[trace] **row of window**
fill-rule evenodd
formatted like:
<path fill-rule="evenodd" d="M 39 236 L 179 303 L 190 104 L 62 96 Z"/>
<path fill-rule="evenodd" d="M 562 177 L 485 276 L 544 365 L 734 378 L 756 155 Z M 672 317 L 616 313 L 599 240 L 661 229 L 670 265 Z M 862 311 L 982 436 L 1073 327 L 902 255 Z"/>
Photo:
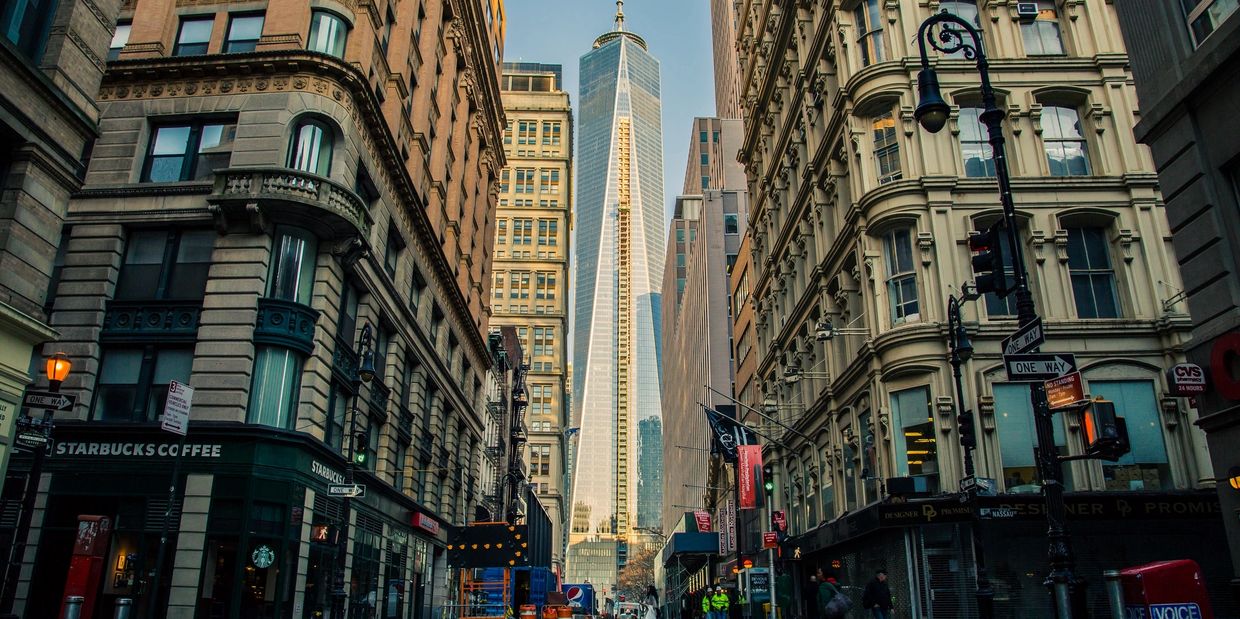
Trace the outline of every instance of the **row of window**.
<path fill-rule="evenodd" d="M 535 183 L 538 182 L 538 192 L 545 194 L 558 194 L 560 190 L 560 169 L 518 168 L 512 170 L 506 168 L 501 171 L 500 184 L 500 193 L 506 193 L 510 191 L 519 194 L 535 194 Z M 510 184 L 510 178 L 516 181 Z"/>
<path fill-rule="evenodd" d="M 1077 317 L 1083 319 L 1118 318 L 1122 315 L 1117 288 L 1115 270 L 1112 265 L 1110 245 L 1105 228 L 1094 226 L 1068 227 L 1067 263 Z M 890 302 L 891 321 L 896 324 L 918 318 L 920 310 L 918 278 L 914 256 L 913 240 L 914 232 L 912 228 L 896 228 L 883 235 L 883 248 L 886 265 L 886 287 Z M 1010 318 L 1016 315 L 1014 294 L 1002 299 L 988 293 L 985 298 L 986 315 L 993 318 Z"/>
<path fill-rule="evenodd" d="M 213 173 L 229 166 L 236 136 L 236 119 L 203 118 L 172 124 L 161 124 L 154 126 L 141 176 L 141 182 L 169 182 L 211 179 Z M 325 176 L 330 173 L 334 142 L 334 133 L 324 121 L 311 116 L 302 118 L 292 129 L 286 166 L 292 169 Z"/>
<path fill-rule="evenodd" d="M 513 218 L 511 222 L 511 245 L 533 245 L 533 230 L 535 219 L 531 218 Z M 545 219 L 541 218 L 537 220 L 538 230 L 538 246 L 554 247 L 558 245 L 559 235 L 558 219 Z M 496 243 L 501 246 L 509 243 L 509 219 L 498 219 Z"/>
<path fill-rule="evenodd" d="M 504 297 L 504 283 L 507 278 L 508 283 L 509 299 L 530 299 L 531 274 L 535 283 L 534 298 L 540 300 L 552 300 L 556 299 L 557 283 L 557 273 L 552 271 L 547 272 L 541 271 L 534 272 L 528 271 L 511 271 L 506 276 L 504 272 L 498 271 L 494 274 L 493 297 L 499 299 Z"/>
<path fill-rule="evenodd" d="M 518 208 L 535 208 L 535 203 L 533 199 L 516 199 L 510 200 L 507 198 L 500 198 L 497 205 L 502 208 L 511 206 Z M 549 209 L 555 209 L 560 207 L 559 199 L 540 199 L 538 202 L 538 208 Z"/>
<path fill-rule="evenodd" d="M 312 12 L 307 41 L 307 49 L 343 58 L 349 28 L 348 23 L 341 17 L 328 11 L 316 10 Z M 262 34 L 265 18 L 263 13 L 240 12 L 229 14 L 221 53 L 241 53 L 255 51 Z M 181 17 L 172 53 L 175 56 L 204 55 L 208 53 L 213 30 L 215 26 L 215 15 L 191 15 Z M 110 43 L 107 56 L 109 60 L 115 60 L 128 42 L 132 29 L 132 22 L 118 22 Z M 390 22 L 387 30 L 390 34 Z"/>
<path fill-rule="evenodd" d="M 541 145 L 561 145 L 562 121 L 541 121 L 541 132 L 539 132 L 540 122 L 535 120 L 509 120 L 504 131 L 504 144 L 508 145 L 513 144 L 515 126 L 516 144 L 521 145 L 538 145 L 541 137 Z"/>
<path fill-rule="evenodd" d="M 1041 122 L 1042 126 L 1041 139 L 1050 175 L 1056 177 L 1091 175 L 1088 145 L 1077 108 L 1049 105 L 1042 108 Z M 962 107 L 959 116 L 959 136 L 963 169 L 965 177 L 989 177 L 995 174 L 993 152 L 988 142 L 988 133 L 980 118 L 983 110 L 979 107 Z M 879 185 L 903 179 L 899 137 L 893 112 L 888 111 L 870 119 L 874 162 Z"/>
<path fill-rule="evenodd" d="M 841 444 L 841 461 L 835 472 L 820 479 L 811 474 L 806 487 L 796 471 L 791 471 L 789 482 L 794 530 L 802 530 L 836 515 L 834 482 L 842 483 L 842 510 L 852 511 L 881 499 L 884 471 L 890 469 L 892 476 L 920 477 L 927 492 L 936 493 L 951 490 L 943 487 L 940 470 L 941 458 L 930 387 L 922 386 L 891 392 L 889 401 L 892 424 L 892 459 L 885 468 L 880 458 L 881 440 L 875 435 L 874 414 L 868 407 L 845 415 L 841 420 L 842 434 L 856 437 Z M 1104 489 L 1114 491 L 1157 491 L 1171 489 L 1173 482 L 1165 437 L 1159 415 L 1154 382 L 1147 380 L 1089 380 L 1089 393 L 1115 402 L 1126 418 L 1132 450 L 1116 462 L 1102 462 Z M 994 436 L 1000 449 L 1000 490 L 1007 493 L 1039 493 L 1032 446 L 1037 444 L 1028 384 L 996 383 L 994 387 Z M 1060 455 L 1068 455 L 1066 418 L 1057 418 L 1054 430 L 1055 448 Z M 1065 484 L 1068 490 L 1085 489 L 1085 480 L 1073 480 L 1071 469 L 1065 469 Z M 828 447 L 822 454 L 823 461 L 830 461 L 833 455 Z"/>

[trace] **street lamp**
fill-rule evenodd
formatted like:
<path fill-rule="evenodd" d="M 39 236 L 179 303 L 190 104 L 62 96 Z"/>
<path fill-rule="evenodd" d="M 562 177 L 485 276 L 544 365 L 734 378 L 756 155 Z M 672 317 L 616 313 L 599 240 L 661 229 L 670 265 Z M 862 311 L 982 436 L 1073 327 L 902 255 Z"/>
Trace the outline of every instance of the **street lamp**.
<path fill-rule="evenodd" d="M 353 400 L 350 413 L 349 432 L 349 454 L 347 466 L 346 484 L 352 487 L 355 483 L 355 474 L 357 462 L 357 449 L 358 435 L 356 431 L 357 415 L 357 403 L 363 383 L 370 383 L 376 374 L 374 353 L 372 347 L 373 332 L 371 325 L 367 324 L 363 327 L 358 344 L 359 362 L 353 381 Z M 345 619 L 346 615 L 345 601 L 347 596 L 345 588 L 345 575 L 347 564 L 348 536 L 352 496 L 345 495 L 342 501 L 343 505 L 341 522 L 338 533 L 338 545 L 337 570 L 335 576 L 335 587 L 332 594 L 334 600 L 333 619 Z"/>
<path fill-rule="evenodd" d="M 22 500 L 21 510 L 3 579 L 3 584 L 0 588 L 0 602 L 6 616 L 10 615 L 22 564 L 37 494 L 41 479 L 41 471 L 54 426 L 54 412 L 52 408 L 45 408 L 41 419 L 36 419 L 25 413 L 15 421 L 15 434 L 41 434 L 45 442 L 32 448 L 33 458 Z M 64 352 L 56 352 L 46 360 L 45 368 L 50 393 L 59 393 L 62 384 L 71 371 L 72 363 Z"/>
<path fill-rule="evenodd" d="M 975 60 L 980 77 L 983 111 L 979 118 L 986 127 L 994 161 L 1005 225 L 1012 256 L 1011 266 L 1017 313 L 1021 328 L 1039 320 L 1029 287 L 1023 254 L 1019 239 L 1002 127 L 1004 113 L 998 108 L 980 33 L 971 23 L 945 10 L 922 21 L 917 34 L 922 69 L 918 79 L 920 100 L 914 116 L 926 131 L 936 133 L 944 127 L 950 109 L 941 95 L 937 73 L 930 66 L 927 45 L 944 54 L 960 53 L 964 58 Z M 1073 575 L 1074 560 L 1066 527 L 1062 465 L 1054 448 L 1044 448 L 1037 451 L 1038 470 L 1046 503 L 1050 572 L 1046 584 L 1054 586 L 1056 612 L 1059 619 L 1069 619 L 1074 613 L 1082 617 L 1088 615 L 1083 582 Z M 1053 418 L 1042 383 L 1032 383 L 1030 388 L 1038 446 L 1054 446 Z"/>
<path fill-rule="evenodd" d="M 825 319 L 815 324 L 815 339 L 818 341 L 828 341 L 839 335 L 869 335 L 868 329 L 863 328 L 835 327 L 829 319 Z"/>
<path fill-rule="evenodd" d="M 783 379 L 785 383 L 790 385 L 798 383 L 802 378 L 817 379 L 828 379 L 831 377 L 829 372 L 821 372 L 803 371 L 796 367 L 787 367 L 783 373 Z M 763 405 L 766 406 L 765 400 Z"/>

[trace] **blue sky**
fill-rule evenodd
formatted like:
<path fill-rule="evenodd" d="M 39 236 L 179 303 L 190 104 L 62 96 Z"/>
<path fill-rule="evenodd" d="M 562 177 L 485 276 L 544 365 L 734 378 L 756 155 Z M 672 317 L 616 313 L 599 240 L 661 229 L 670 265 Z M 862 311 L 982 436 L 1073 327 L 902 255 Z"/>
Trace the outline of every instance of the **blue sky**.
<path fill-rule="evenodd" d="M 637 33 L 648 42 L 651 53 L 661 61 L 664 155 L 665 213 L 669 212 L 674 199 L 682 188 L 693 117 L 714 115 L 713 73 L 709 8 L 709 0 L 625 0 L 625 29 Z M 571 95 L 574 108 L 578 105 L 578 73 L 580 56 L 589 51 L 596 36 L 614 28 L 615 3 L 611 0 L 507 0 L 505 7 L 508 17 L 504 60 L 563 64 L 565 88 Z"/>

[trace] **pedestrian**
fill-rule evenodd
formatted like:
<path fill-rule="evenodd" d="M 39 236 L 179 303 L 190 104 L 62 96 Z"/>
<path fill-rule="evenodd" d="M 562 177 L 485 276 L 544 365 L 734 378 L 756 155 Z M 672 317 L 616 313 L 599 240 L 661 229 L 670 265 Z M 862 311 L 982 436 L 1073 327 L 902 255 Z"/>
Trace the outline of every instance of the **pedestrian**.
<path fill-rule="evenodd" d="M 820 567 L 815 574 L 811 574 L 809 581 L 809 585 L 804 591 L 806 619 L 818 619 L 820 613 L 817 598 L 817 591 L 821 579 L 818 574 L 822 573 Z"/>
<path fill-rule="evenodd" d="M 890 619 L 892 615 L 893 604 L 890 589 L 887 583 L 887 573 L 884 568 L 876 571 L 875 578 L 869 582 L 865 588 L 862 598 L 862 607 L 870 610 L 875 619 Z"/>
<path fill-rule="evenodd" d="M 703 614 L 703 619 L 715 619 L 711 609 L 711 592 L 709 587 L 703 591 L 701 606 Z"/>
<path fill-rule="evenodd" d="M 658 595 L 656 587 L 651 583 L 647 588 L 643 601 L 643 603 L 646 608 L 643 619 L 659 619 Z"/>
<path fill-rule="evenodd" d="M 723 587 L 719 586 L 714 594 L 711 598 L 710 604 L 713 615 L 712 619 L 728 619 L 730 604 L 730 600 Z"/>
<path fill-rule="evenodd" d="M 821 615 L 825 619 L 843 619 L 852 604 L 850 599 L 845 595 L 834 577 L 825 576 L 820 568 L 818 574 L 820 582 L 817 593 L 817 599 Z"/>

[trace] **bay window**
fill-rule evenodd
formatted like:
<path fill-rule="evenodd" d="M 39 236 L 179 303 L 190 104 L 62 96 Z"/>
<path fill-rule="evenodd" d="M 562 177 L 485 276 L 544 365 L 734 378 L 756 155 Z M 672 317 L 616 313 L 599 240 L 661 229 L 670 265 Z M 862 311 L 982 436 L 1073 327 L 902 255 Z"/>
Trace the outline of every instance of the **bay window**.
<path fill-rule="evenodd" d="M 343 18 L 331 12 L 320 10 L 312 11 L 310 30 L 308 40 L 308 50 L 323 53 L 340 58 L 344 55 L 348 32 L 348 25 Z"/>
<path fill-rule="evenodd" d="M 298 123 L 293 131 L 288 160 L 288 167 L 297 170 L 327 177 L 330 173 L 333 144 L 333 135 L 329 126 L 322 121 L 312 118 L 305 118 Z"/>
<path fill-rule="evenodd" d="M 317 239 L 309 232 L 299 228 L 280 226 L 277 232 L 267 294 L 271 298 L 299 303 L 303 305 L 310 305 L 314 281 L 317 250 Z"/>
<path fill-rule="evenodd" d="M 890 299 L 891 318 L 894 325 L 919 316 L 919 302 L 916 276 L 911 239 L 912 233 L 911 228 L 897 228 L 884 235 L 884 249 L 887 268 L 887 288 Z"/>
<path fill-rule="evenodd" d="M 861 0 L 854 10 L 855 25 L 861 53 L 862 66 L 867 66 L 886 60 L 882 22 L 880 0 Z"/>
<path fill-rule="evenodd" d="M 296 405 L 299 395 L 304 357 L 300 352 L 279 346 L 258 346 L 256 356 L 246 423 L 262 425 L 284 429 L 292 429 L 296 416 Z"/>
<path fill-rule="evenodd" d="M 902 172 L 895 120 L 892 112 L 889 111 L 872 119 L 872 134 L 874 142 L 874 154 L 877 170 L 879 184 L 886 184 L 902 178 Z"/>

